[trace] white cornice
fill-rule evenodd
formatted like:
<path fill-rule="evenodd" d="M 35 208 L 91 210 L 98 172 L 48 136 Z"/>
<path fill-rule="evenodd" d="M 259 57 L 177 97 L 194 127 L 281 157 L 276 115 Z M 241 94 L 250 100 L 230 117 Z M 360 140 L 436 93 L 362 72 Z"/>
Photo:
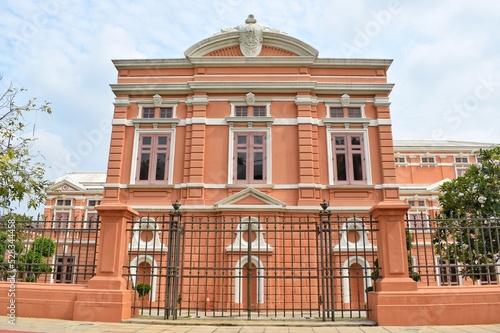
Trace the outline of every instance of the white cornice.
<path fill-rule="evenodd" d="M 187 94 L 195 92 L 218 93 L 222 92 L 227 93 L 241 93 L 251 91 L 255 93 L 265 92 L 266 93 L 286 93 L 307 92 L 341 94 L 346 93 L 353 94 L 360 93 L 364 94 L 385 93 L 390 93 L 394 85 L 383 83 L 335 83 L 304 81 L 257 81 L 229 82 L 214 81 L 210 82 L 188 82 L 184 84 L 111 84 L 112 92 L 117 93 L 144 94 L 147 95 L 155 93 L 164 95 L 181 94 Z"/>
<path fill-rule="evenodd" d="M 320 126 L 340 124 L 366 124 L 371 127 L 378 126 L 391 126 L 392 123 L 390 119 L 347 118 L 328 118 L 320 119 L 309 117 L 285 118 L 263 117 L 236 117 L 216 118 L 194 117 L 195 118 L 177 119 L 174 121 L 168 121 L 162 122 L 157 119 L 150 119 L 142 121 L 137 121 L 137 119 L 112 119 L 112 125 L 133 126 L 140 123 L 172 124 L 173 123 L 180 127 L 193 124 L 203 124 L 213 126 L 227 126 L 231 123 L 235 123 L 239 122 L 244 123 L 256 123 L 260 122 L 271 123 L 275 126 L 295 126 L 299 124 L 310 124 Z"/>
<path fill-rule="evenodd" d="M 200 57 L 190 58 L 192 65 L 196 67 L 266 67 L 289 66 L 311 66 L 314 60 L 314 57 L 304 57 L 282 56 L 265 56 L 249 58 L 239 56 L 241 57 Z"/>
<path fill-rule="evenodd" d="M 363 68 L 388 69 L 392 63 L 392 59 L 361 59 L 339 58 L 316 58 L 315 56 L 285 57 L 256 57 L 252 58 L 240 57 L 196 57 L 189 58 L 144 59 L 125 59 L 111 60 L 118 70 L 125 69 L 158 68 L 176 68 L 174 67 L 192 68 L 198 66 L 253 66 L 257 65 L 268 66 L 275 66 L 280 64 L 289 66 L 294 64 L 299 65 L 309 65 L 314 68 Z"/>
<path fill-rule="evenodd" d="M 383 83 L 338 83 L 318 82 L 314 88 L 314 92 L 321 93 L 345 93 L 349 94 L 364 93 L 390 93 L 395 84 Z"/>
<path fill-rule="evenodd" d="M 117 97 L 116 99 L 115 97 L 115 102 L 113 103 L 115 107 L 122 106 L 128 107 L 130 105 L 130 101 L 128 97 L 122 97 L 124 98 Z"/>
<path fill-rule="evenodd" d="M 388 69 L 394 60 L 390 59 L 367 59 L 345 58 L 317 58 L 311 67 L 317 67 L 344 68 L 371 68 Z"/>

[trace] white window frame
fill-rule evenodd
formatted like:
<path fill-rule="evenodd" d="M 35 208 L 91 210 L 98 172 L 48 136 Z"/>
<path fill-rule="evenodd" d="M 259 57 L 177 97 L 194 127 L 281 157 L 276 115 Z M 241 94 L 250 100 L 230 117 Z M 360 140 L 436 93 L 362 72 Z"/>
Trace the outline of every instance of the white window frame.
<path fill-rule="evenodd" d="M 330 119 L 330 121 L 336 119 L 340 121 L 344 122 L 348 119 L 351 120 L 360 119 L 364 119 L 366 118 L 365 109 L 365 104 L 351 104 L 348 106 L 343 106 L 340 104 L 327 104 L 327 113 L 326 118 Z M 350 108 L 360 108 L 361 112 L 361 117 L 359 118 L 350 118 L 348 112 L 349 107 Z M 333 108 L 333 109 L 338 108 L 336 109 L 341 108 L 343 111 L 343 116 L 345 117 L 331 117 L 331 110 L 329 110 Z"/>
<path fill-rule="evenodd" d="M 71 229 L 72 213 L 72 209 L 57 209 L 55 210 L 54 211 L 54 217 L 52 227 L 55 228 L 59 229 L 59 227 L 57 227 L 57 224 L 61 222 L 66 222 L 66 230 Z M 58 220 L 57 218 L 57 214 L 60 213 L 68 213 L 68 217 L 67 220 Z M 61 232 L 63 228 L 60 228 L 59 232 Z M 68 207 L 70 206 L 66 206 L 64 207 Z"/>
<path fill-rule="evenodd" d="M 326 137 L 328 164 L 328 169 L 329 185 L 342 185 L 349 186 L 368 185 L 372 185 L 371 160 L 370 155 L 368 133 L 368 129 L 351 129 L 336 129 L 332 128 L 329 129 Z M 333 164 L 333 156 L 332 137 L 336 135 L 353 135 L 362 135 L 363 138 L 364 162 L 365 163 L 364 168 L 366 180 L 365 182 L 357 184 L 347 184 L 343 182 L 339 184 L 335 182 L 335 167 Z"/>
<path fill-rule="evenodd" d="M 395 158 L 395 164 L 398 165 L 403 165 L 407 164 L 406 156 L 404 155 L 397 155 L 396 153 Z M 399 161 L 399 159 L 403 159 L 403 161 Z"/>
<path fill-rule="evenodd" d="M 435 155 L 422 155 L 424 156 L 420 156 L 420 163 L 423 165 L 435 165 L 437 164 L 436 157 Z M 433 158 L 434 161 L 432 162 L 428 162 L 430 161 L 424 162 L 423 159 L 425 158 L 430 159 L 428 158 Z"/>
<path fill-rule="evenodd" d="M 239 128 L 230 127 L 229 132 L 228 157 L 228 176 L 227 183 L 232 184 L 244 186 L 252 186 L 266 184 L 272 184 L 272 161 L 271 140 L 272 142 L 271 133 L 271 127 L 261 128 L 245 128 L 243 127 Z M 235 182 L 234 177 L 234 168 L 235 138 L 235 134 L 240 133 L 260 133 L 266 133 L 266 155 L 264 167 L 265 168 L 264 172 L 266 176 L 265 182 L 259 183 L 250 183 L 252 182 L 245 183 Z"/>
<path fill-rule="evenodd" d="M 170 128 L 154 129 L 143 129 L 137 128 L 134 134 L 133 150 L 131 164 L 130 185 L 142 185 L 146 186 L 165 185 L 173 185 L 174 164 L 175 154 L 175 148 L 176 130 L 175 126 Z M 156 182 L 137 182 L 136 180 L 138 164 L 139 150 L 140 145 L 139 140 L 140 136 L 144 134 L 152 134 L 150 135 L 166 134 L 170 135 L 170 145 L 169 158 L 167 180 L 165 183 Z"/>
<path fill-rule="evenodd" d="M 252 109 L 251 115 L 245 116 L 242 117 L 245 118 L 255 118 L 259 119 L 260 118 L 271 117 L 270 114 L 270 108 L 271 104 L 270 102 L 266 102 L 260 103 L 256 102 L 251 105 L 244 103 L 231 103 L 230 116 L 230 117 L 234 117 L 239 118 L 243 116 L 236 116 L 236 107 L 246 107 L 248 108 L 248 112 L 250 113 L 250 109 Z M 262 106 L 266 107 L 266 115 L 264 116 L 256 116 L 258 117 L 253 116 L 253 107 L 260 107 Z"/>
<path fill-rule="evenodd" d="M 171 104 L 171 103 L 159 105 L 149 104 L 139 104 L 139 109 L 137 117 L 139 119 L 149 120 L 154 123 L 154 120 L 163 119 L 176 119 L 177 117 L 177 104 Z M 160 108 L 167 108 L 169 107 L 173 108 L 172 109 L 172 118 L 160 118 L 159 116 L 160 112 Z M 155 117 L 151 118 L 143 118 L 143 109 L 146 108 L 154 108 L 155 110 Z"/>
<path fill-rule="evenodd" d="M 460 167 L 458 165 L 455 169 L 456 175 L 456 177 L 462 176 L 468 169 L 470 167 L 462 167 L 464 166 Z"/>

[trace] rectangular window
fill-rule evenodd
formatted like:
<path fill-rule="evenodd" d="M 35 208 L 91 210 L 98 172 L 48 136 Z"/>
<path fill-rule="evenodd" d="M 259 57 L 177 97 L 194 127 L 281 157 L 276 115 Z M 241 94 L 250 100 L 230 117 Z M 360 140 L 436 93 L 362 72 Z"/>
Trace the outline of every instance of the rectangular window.
<path fill-rule="evenodd" d="M 460 164 L 467 164 L 468 162 L 468 157 L 455 157 L 455 163 Z"/>
<path fill-rule="evenodd" d="M 469 168 L 456 168 L 456 173 L 457 177 L 463 176 L 464 174 L 468 169 Z"/>
<path fill-rule="evenodd" d="M 59 199 L 56 201 L 56 205 L 59 206 L 71 206 L 72 202 L 72 200 L 71 199 L 61 200 L 63 199 Z"/>
<path fill-rule="evenodd" d="M 173 118 L 173 108 L 171 107 L 162 107 L 161 109 L 160 107 L 159 117 L 162 118 Z"/>
<path fill-rule="evenodd" d="M 70 212 L 65 211 L 63 212 L 56 212 L 54 217 L 55 219 L 53 226 L 56 229 L 67 229 L 69 226 L 69 220 Z"/>
<path fill-rule="evenodd" d="M 70 255 L 66 256 L 67 255 L 62 255 L 57 257 L 56 261 L 55 278 L 55 283 L 73 283 L 73 279 L 75 262 L 75 257 Z"/>
<path fill-rule="evenodd" d="M 266 110 L 266 106 L 253 106 L 253 116 L 256 117 L 265 117 L 267 112 Z"/>
<path fill-rule="evenodd" d="M 494 285 L 498 284 L 497 271 L 497 266 L 493 265 L 484 265 L 480 267 L 480 284 L 483 285 Z"/>
<path fill-rule="evenodd" d="M 409 214 L 408 217 L 408 227 L 411 232 L 413 232 L 417 231 L 421 229 L 428 229 L 429 227 L 429 218 L 427 214 L 421 213 L 417 213 L 415 214 Z"/>
<path fill-rule="evenodd" d="M 100 205 L 101 201 L 102 200 L 89 200 L 88 202 L 88 206 L 90 207 L 94 207 Z"/>
<path fill-rule="evenodd" d="M 395 157 L 395 163 L 405 163 L 406 161 L 405 157 Z"/>
<path fill-rule="evenodd" d="M 145 108 L 143 108 L 143 111 L 142 118 L 154 118 L 155 116 L 155 108 L 149 107 Z"/>
<path fill-rule="evenodd" d="M 260 105 L 262 106 L 235 106 L 234 112 L 234 116 L 237 117 L 266 117 L 267 115 L 267 108 L 268 107 Z"/>
<path fill-rule="evenodd" d="M 139 137 L 139 145 L 138 162 L 136 180 L 141 183 L 163 183 L 167 181 L 168 171 L 168 166 L 170 151 L 170 134 L 141 134 Z"/>
<path fill-rule="evenodd" d="M 342 118 L 344 117 L 343 108 L 330 108 L 330 117 L 333 118 Z"/>
<path fill-rule="evenodd" d="M 422 163 L 426 163 L 430 164 L 431 163 L 435 163 L 435 158 L 433 157 L 421 157 L 421 159 Z"/>
<path fill-rule="evenodd" d="M 334 165 L 335 181 L 340 184 L 344 183 L 347 184 L 366 183 L 366 177 L 363 141 L 363 134 L 332 134 L 332 141 Z"/>
<path fill-rule="evenodd" d="M 266 133 L 235 133 L 234 172 L 234 181 L 237 183 L 264 183 L 266 180 L 265 160 L 266 162 Z"/>
<path fill-rule="evenodd" d="M 96 212 L 88 212 L 87 215 L 87 222 L 85 225 L 86 228 L 91 229 L 97 229 L 98 213 Z"/>
<path fill-rule="evenodd" d="M 238 117 L 247 117 L 248 115 L 248 107 L 246 106 L 236 106 L 235 109 L 235 116 Z"/>
<path fill-rule="evenodd" d="M 348 108 L 348 118 L 361 118 L 362 114 L 361 113 L 361 108 Z"/>
<path fill-rule="evenodd" d="M 446 285 L 450 286 L 459 284 L 459 275 L 457 266 L 453 260 L 442 260 L 441 258 L 437 258 L 438 262 L 440 285 Z"/>

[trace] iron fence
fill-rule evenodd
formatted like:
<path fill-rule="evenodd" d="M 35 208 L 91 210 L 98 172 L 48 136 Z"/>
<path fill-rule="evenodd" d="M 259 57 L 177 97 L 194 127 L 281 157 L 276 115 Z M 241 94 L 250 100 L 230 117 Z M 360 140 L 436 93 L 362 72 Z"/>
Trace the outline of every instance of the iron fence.
<path fill-rule="evenodd" d="M 99 235 L 99 218 L 92 220 L 79 219 L 69 220 L 56 220 L 39 217 L 35 219 L 5 219 L 0 222 L 0 280 L 5 281 L 14 279 L 21 282 L 56 283 L 81 284 L 86 283 L 94 276 L 96 264 L 96 246 Z"/>
<path fill-rule="evenodd" d="M 426 214 L 414 214 L 407 217 L 407 233 L 410 263 L 410 269 L 416 277 L 420 277 L 419 284 L 431 286 L 486 285 L 498 284 L 500 280 L 500 259 L 499 255 L 500 233 L 500 218 L 496 217 L 486 218 L 452 218 L 446 219 L 432 218 Z"/>
<path fill-rule="evenodd" d="M 322 215 L 306 216 L 223 215 L 183 216 L 177 210 L 174 214 L 161 216 L 144 216 L 128 223 L 129 244 L 127 261 L 124 266 L 124 276 L 129 282 L 129 287 L 137 292 L 133 307 L 137 314 L 161 316 L 174 319 L 180 316 L 199 317 L 284 317 L 317 318 L 332 320 L 336 317 L 365 317 L 369 308 L 367 302 L 367 288 L 372 285 L 371 275 L 376 257 L 376 222 L 368 218 L 334 216 L 326 211 Z"/>

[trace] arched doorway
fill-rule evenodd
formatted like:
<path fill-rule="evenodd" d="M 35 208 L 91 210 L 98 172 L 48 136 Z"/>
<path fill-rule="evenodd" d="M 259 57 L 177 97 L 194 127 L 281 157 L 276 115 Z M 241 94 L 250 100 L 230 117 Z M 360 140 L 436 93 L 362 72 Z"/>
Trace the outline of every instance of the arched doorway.
<path fill-rule="evenodd" d="M 352 308 L 363 309 L 366 303 L 365 296 L 365 291 L 366 287 L 364 282 L 363 273 L 363 268 L 360 264 L 356 262 L 349 266 L 349 279 L 350 307 Z"/>
<path fill-rule="evenodd" d="M 137 266 L 137 273 L 136 271 L 137 277 L 137 284 L 144 283 L 150 283 L 148 284 L 152 285 L 151 277 L 152 277 L 151 265 L 148 262 L 144 261 Z"/>
<path fill-rule="evenodd" d="M 370 277 L 371 273 L 371 267 L 368 261 L 364 258 L 360 256 L 350 256 L 343 264 L 342 274 L 343 276 L 343 301 L 346 307 L 353 309 L 364 309 L 366 304 L 366 288 L 371 286 L 372 282 Z"/>
<path fill-rule="evenodd" d="M 240 303 L 242 307 L 247 307 L 249 296 L 250 295 L 251 304 L 258 305 L 256 304 L 264 302 L 264 269 L 263 264 L 259 257 L 255 256 L 251 256 L 251 261 L 249 256 L 243 256 L 238 261 L 235 268 L 234 301 L 236 303 Z M 248 291 L 250 288 L 250 294 Z"/>
<path fill-rule="evenodd" d="M 258 279 L 257 278 L 257 268 L 254 263 L 247 263 L 243 266 L 242 273 L 242 305 L 251 309 L 257 308 Z"/>
<path fill-rule="evenodd" d="M 134 287 L 141 283 L 149 283 L 151 286 L 150 301 L 154 302 L 157 297 L 156 297 L 158 278 L 158 265 L 156 261 L 152 256 L 148 255 L 139 255 L 132 260 L 130 264 L 130 273 Z"/>

